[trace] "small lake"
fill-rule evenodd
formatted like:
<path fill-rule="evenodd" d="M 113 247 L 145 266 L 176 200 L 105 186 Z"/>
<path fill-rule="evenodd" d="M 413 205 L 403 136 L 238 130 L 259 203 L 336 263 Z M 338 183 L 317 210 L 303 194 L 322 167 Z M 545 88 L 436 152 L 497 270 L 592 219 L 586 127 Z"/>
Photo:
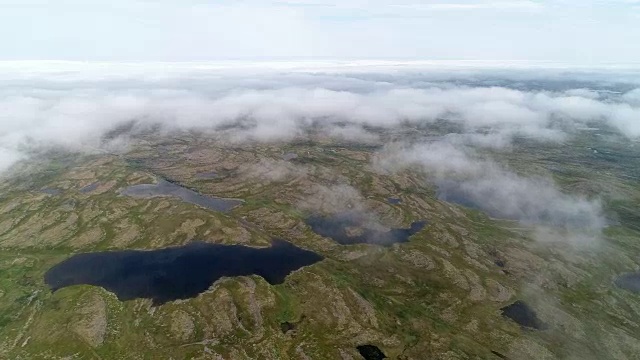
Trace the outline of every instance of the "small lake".
<path fill-rule="evenodd" d="M 286 161 L 290 161 L 298 158 L 298 155 L 294 153 L 287 153 L 282 156 L 282 159 Z"/>
<path fill-rule="evenodd" d="M 99 182 L 94 182 L 94 183 L 87 185 L 80 189 L 80 192 L 83 193 L 89 193 L 97 189 L 100 184 Z"/>
<path fill-rule="evenodd" d="M 504 215 L 482 206 L 475 201 L 473 194 L 461 188 L 457 182 L 451 181 L 440 181 L 437 185 L 436 197 L 440 200 L 460 205 L 469 208 L 477 210 L 482 210 L 486 212 L 491 216 Z"/>
<path fill-rule="evenodd" d="M 130 186 L 120 192 L 122 194 L 128 196 L 139 198 L 147 198 L 165 196 L 170 196 L 179 198 L 186 202 L 217 211 L 223 212 L 227 212 L 243 203 L 240 199 L 226 199 L 203 195 L 195 191 L 183 187 L 165 180 L 160 179 L 157 184 L 143 184 Z"/>
<path fill-rule="evenodd" d="M 60 189 L 50 188 L 44 188 L 40 190 L 41 192 L 50 195 L 54 195 L 52 196 L 58 195 L 62 192 Z"/>
<path fill-rule="evenodd" d="M 363 218 L 357 214 L 346 213 L 326 217 L 318 216 L 309 217 L 306 222 L 314 232 L 322 236 L 330 238 L 343 245 L 366 243 L 384 246 L 390 246 L 395 243 L 399 243 L 408 242 L 410 237 L 423 229 L 426 225 L 426 221 L 417 221 L 412 223 L 409 228 L 392 229 L 388 231 L 382 231 L 364 227 L 366 226 Z"/>
<path fill-rule="evenodd" d="M 283 283 L 287 275 L 303 267 L 321 261 L 323 257 L 311 251 L 300 248 L 284 240 L 274 239 L 270 247 L 256 248 L 239 245 L 228 245 L 194 242 L 183 246 L 154 250 L 134 250 L 87 253 L 75 255 L 54 266 L 45 273 L 45 283 L 54 291 L 65 287 L 84 284 L 102 287 L 116 294 L 119 300 L 123 301 L 139 298 L 149 298 L 156 305 L 180 299 L 192 298 L 205 291 L 217 280 L 223 277 L 258 275 L 271 284 Z"/>
<path fill-rule="evenodd" d="M 620 288 L 636 293 L 640 293 L 640 271 L 635 273 L 629 273 L 623 274 L 617 277 L 614 281 L 615 285 Z"/>
<path fill-rule="evenodd" d="M 543 330 L 547 328 L 546 324 L 543 323 L 538 317 L 535 311 L 527 304 L 522 301 L 518 300 L 512 304 L 501 308 L 502 315 L 514 321 L 520 325 L 520 326 L 538 330 Z"/>
<path fill-rule="evenodd" d="M 357 346 L 357 349 L 361 356 L 366 360 L 382 360 L 387 358 L 387 356 L 383 353 L 381 349 L 374 345 L 367 344 L 365 345 L 361 345 Z"/>
<path fill-rule="evenodd" d="M 212 171 L 210 172 L 205 172 L 196 174 L 196 178 L 199 179 L 215 179 L 219 177 L 219 176 L 218 172 Z"/>

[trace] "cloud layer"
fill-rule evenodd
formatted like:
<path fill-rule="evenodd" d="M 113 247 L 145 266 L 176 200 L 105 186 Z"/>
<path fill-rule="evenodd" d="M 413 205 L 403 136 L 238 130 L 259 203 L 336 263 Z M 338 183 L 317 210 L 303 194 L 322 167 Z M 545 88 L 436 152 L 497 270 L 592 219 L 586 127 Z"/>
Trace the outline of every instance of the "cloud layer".
<path fill-rule="evenodd" d="M 6 170 L 35 150 L 60 147 L 73 151 L 113 151 L 124 144 L 135 144 L 136 133 L 152 129 L 168 135 L 175 131 L 198 131 L 238 142 L 256 141 L 260 142 L 287 141 L 320 134 L 333 140 L 382 144 L 391 140 L 405 143 L 396 148 L 388 147 L 379 155 L 377 165 L 387 171 L 409 166 L 420 166 L 438 187 L 440 198 L 479 208 L 495 216 L 568 229 L 580 229 L 597 232 L 605 226 L 599 201 L 564 193 L 548 179 L 522 176 L 475 152 L 478 147 L 507 152 L 516 137 L 541 142 L 563 142 L 582 131 L 616 131 L 632 140 L 640 137 L 640 91 L 634 82 L 603 82 L 602 74 L 582 72 L 573 79 L 548 69 L 535 79 L 529 70 L 502 72 L 475 70 L 468 81 L 452 72 L 433 71 L 417 72 L 414 64 L 392 70 L 373 65 L 352 71 L 351 66 L 301 63 L 264 68 L 258 65 L 232 66 L 176 65 L 160 77 L 159 67 L 126 66 L 105 71 L 95 68 L 85 71 L 41 71 L 0 68 L 0 79 L 6 80 L 0 91 L 0 171 Z M 290 172 L 287 164 L 261 163 L 256 176 L 277 181 Z"/>
<path fill-rule="evenodd" d="M 378 137 L 365 129 L 421 126 L 444 120 L 459 127 L 458 133 L 450 136 L 462 142 L 494 147 L 508 146 L 515 135 L 543 141 L 561 141 L 577 129 L 596 122 L 612 127 L 629 137 L 640 137 L 640 99 L 637 88 L 617 95 L 592 89 L 546 90 L 520 90 L 503 87 L 482 87 L 446 82 L 411 83 L 412 74 L 376 73 L 365 75 L 342 74 L 290 73 L 279 76 L 273 71 L 248 78 L 229 72 L 207 71 L 207 81 L 195 82 L 192 75 L 175 75 L 169 80 L 154 80 L 139 74 L 137 78 L 124 79 L 113 77 L 101 80 L 79 78 L 77 73 L 47 74 L 38 77 L 30 72 L 31 79 L 12 80 L 0 88 L 0 162 L 4 169 L 23 157 L 29 148 L 41 146 L 62 146 L 74 150 L 104 147 L 104 135 L 116 128 L 133 122 L 136 129 L 159 125 L 166 130 L 188 130 L 227 131 L 236 140 L 278 141 L 303 136 L 310 126 L 323 127 L 327 134 L 336 138 L 355 137 L 372 142 Z"/>
<path fill-rule="evenodd" d="M 422 170 L 437 187 L 438 197 L 442 200 L 457 203 L 482 210 L 495 217 L 518 220 L 526 224 L 552 226 L 571 231 L 577 230 L 589 233 L 598 233 L 605 227 L 606 223 L 600 202 L 577 195 L 563 193 L 550 179 L 533 177 L 524 177 L 501 166 L 494 162 L 464 150 L 445 140 L 441 140 L 430 143 L 404 147 L 390 147 L 379 154 L 376 163 L 380 170 L 393 172 L 410 168 Z"/>

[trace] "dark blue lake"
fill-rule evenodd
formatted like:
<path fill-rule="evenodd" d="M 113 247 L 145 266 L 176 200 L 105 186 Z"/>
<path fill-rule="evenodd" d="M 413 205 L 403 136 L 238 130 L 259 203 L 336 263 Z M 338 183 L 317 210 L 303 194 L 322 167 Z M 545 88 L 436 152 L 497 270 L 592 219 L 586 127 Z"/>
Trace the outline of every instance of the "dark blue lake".
<path fill-rule="evenodd" d="M 179 198 L 186 202 L 207 208 L 213 210 L 223 212 L 227 212 L 243 203 L 240 199 L 226 199 L 203 195 L 197 192 L 167 181 L 160 179 L 157 184 L 143 184 L 130 186 L 120 192 L 124 195 L 140 198 L 147 198 L 163 196 L 170 196 Z"/>
<path fill-rule="evenodd" d="M 366 225 L 364 220 L 361 215 L 350 213 L 343 213 L 330 216 L 312 216 L 308 218 L 306 222 L 314 232 L 322 236 L 330 238 L 342 245 L 346 245 L 364 243 L 386 246 L 390 246 L 395 243 L 401 243 L 409 241 L 409 238 L 425 227 L 427 221 L 417 221 L 412 223 L 409 228 L 390 229 L 389 231 L 382 231 L 365 227 Z M 353 233 L 352 229 L 358 229 L 357 233 Z"/>
<path fill-rule="evenodd" d="M 284 240 L 274 239 L 270 247 L 256 248 L 238 245 L 226 245 L 194 242 L 187 245 L 156 250 L 134 250 L 87 253 L 75 255 L 52 267 L 45 275 L 45 282 L 53 291 L 70 286 L 83 284 L 100 286 L 116 294 L 119 300 L 123 301 L 139 298 L 150 298 L 156 306 L 172 300 L 192 298 L 205 291 L 217 280 L 223 277 L 258 275 L 271 284 L 281 284 L 291 272 L 320 261 L 324 258 L 311 251 L 300 248 Z"/>
<path fill-rule="evenodd" d="M 357 346 L 357 349 L 361 356 L 366 360 L 382 360 L 387 358 L 387 356 L 383 353 L 381 349 L 374 345 L 367 344 L 365 345 L 361 345 Z"/>
<path fill-rule="evenodd" d="M 536 313 L 529 305 L 522 301 L 519 300 L 511 304 L 500 309 L 502 313 L 502 315 L 514 321 L 520 325 L 520 326 L 538 330 L 543 330 L 547 329 L 547 325 L 542 322 L 538 317 Z"/>

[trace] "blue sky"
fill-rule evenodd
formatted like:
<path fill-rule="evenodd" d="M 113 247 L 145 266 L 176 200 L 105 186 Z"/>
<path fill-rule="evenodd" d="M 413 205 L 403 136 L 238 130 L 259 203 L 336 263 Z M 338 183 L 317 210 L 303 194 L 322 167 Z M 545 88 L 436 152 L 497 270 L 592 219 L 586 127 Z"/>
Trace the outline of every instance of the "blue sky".
<path fill-rule="evenodd" d="M 545 1 L 521 0 L 456 0 L 452 1 L 434 0 L 345 0 L 341 1 L 315 0 L 248 1 L 160 0 L 60 1 L 50 0 L 0 0 L 0 60 L 50 59 L 124 61 L 192 61 L 234 59 L 298 58 L 365 58 L 513 60 L 545 61 L 584 64 L 640 62 L 640 0 L 579 1 L 573 0 Z"/>

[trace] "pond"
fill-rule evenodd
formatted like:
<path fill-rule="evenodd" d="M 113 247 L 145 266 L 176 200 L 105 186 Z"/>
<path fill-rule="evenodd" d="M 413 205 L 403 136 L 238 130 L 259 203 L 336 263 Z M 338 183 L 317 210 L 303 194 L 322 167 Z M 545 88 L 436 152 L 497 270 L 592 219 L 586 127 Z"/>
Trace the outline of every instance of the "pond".
<path fill-rule="evenodd" d="M 100 286 L 116 294 L 119 300 L 123 301 L 139 298 L 150 298 L 156 306 L 174 300 L 192 298 L 205 291 L 217 280 L 223 277 L 258 275 L 271 284 L 283 283 L 287 275 L 303 267 L 321 261 L 323 257 L 311 251 L 300 248 L 284 240 L 274 239 L 270 247 L 256 248 L 239 245 L 228 245 L 194 242 L 183 246 L 166 248 L 157 250 L 133 250 L 86 253 L 75 255 L 50 268 L 45 275 L 45 283 L 54 291 L 65 287 L 82 284 Z"/>
<path fill-rule="evenodd" d="M 629 273 L 623 274 L 617 277 L 614 281 L 615 285 L 623 289 L 633 292 L 640 293 L 640 272 L 633 273 Z"/>
<path fill-rule="evenodd" d="M 226 199 L 203 195 L 197 192 L 178 185 L 165 180 L 160 179 L 157 184 L 143 184 L 130 186 L 120 192 L 121 194 L 132 197 L 141 198 L 148 198 L 164 196 L 170 196 L 179 198 L 186 202 L 216 211 L 227 212 L 243 203 L 240 199 Z"/>
<path fill-rule="evenodd" d="M 527 304 L 519 300 L 511 304 L 502 308 L 501 309 L 502 315 L 516 322 L 521 326 L 538 330 L 543 330 L 547 328 L 546 324 L 543 323 L 538 317 L 535 311 Z"/>
<path fill-rule="evenodd" d="M 365 344 L 367 345 L 361 345 L 357 346 L 357 349 L 361 356 L 366 360 L 382 360 L 388 357 L 375 345 Z"/>
<path fill-rule="evenodd" d="M 440 200 L 460 205 L 469 208 L 477 210 L 482 210 L 486 212 L 491 216 L 498 217 L 502 215 L 492 209 L 485 206 L 484 207 L 475 200 L 474 194 L 462 188 L 459 183 L 452 181 L 439 181 L 437 185 L 436 197 Z"/>
<path fill-rule="evenodd" d="M 298 158 L 298 155 L 294 153 L 287 153 L 282 156 L 282 159 L 286 161 L 290 161 Z"/>
<path fill-rule="evenodd" d="M 58 195 L 62 192 L 60 189 L 50 188 L 44 188 L 40 190 L 43 193 L 50 195 Z"/>
<path fill-rule="evenodd" d="M 205 172 L 196 174 L 196 178 L 201 179 L 215 179 L 219 177 L 219 176 L 218 172 L 214 171 L 209 171 L 211 172 Z"/>
<path fill-rule="evenodd" d="M 82 193 L 89 193 L 97 189 L 100 184 L 99 182 L 95 182 L 81 188 L 80 191 Z"/>

